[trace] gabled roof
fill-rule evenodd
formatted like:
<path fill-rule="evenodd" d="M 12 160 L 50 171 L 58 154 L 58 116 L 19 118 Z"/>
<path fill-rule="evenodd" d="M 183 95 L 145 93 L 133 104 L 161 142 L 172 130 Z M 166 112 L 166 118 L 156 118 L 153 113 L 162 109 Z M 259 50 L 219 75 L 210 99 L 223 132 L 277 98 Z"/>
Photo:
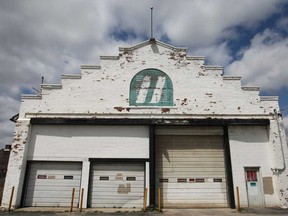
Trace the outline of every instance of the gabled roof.
<path fill-rule="evenodd" d="M 159 46 L 166 47 L 164 48 L 170 49 L 174 51 L 187 51 L 187 48 L 185 47 L 175 47 L 173 46 L 160 41 L 153 38 L 150 38 L 152 39 L 143 42 L 137 45 L 130 47 L 121 47 L 120 46 L 119 51 L 132 51 L 146 46 L 151 44 L 155 44 Z"/>

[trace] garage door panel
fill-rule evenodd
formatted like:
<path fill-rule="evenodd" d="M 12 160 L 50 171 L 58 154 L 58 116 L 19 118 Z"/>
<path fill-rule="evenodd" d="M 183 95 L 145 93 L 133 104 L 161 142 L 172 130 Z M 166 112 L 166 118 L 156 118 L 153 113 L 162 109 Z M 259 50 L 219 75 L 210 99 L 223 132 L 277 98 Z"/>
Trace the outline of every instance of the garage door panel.
<path fill-rule="evenodd" d="M 120 208 L 124 207 L 137 208 L 141 208 L 143 204 L 144 186 L 144 163 L 139 164 L 123 163 L 106 163 L 99 164 L 95 163 L 92 165 L 90 193 L 90 203 L 91 207 L 111 207 Z"/>
<path fill-rule="evenodd" d="M 133 174 L 133 172 L 127 172 L 127 173 L 124 171 L 118 172 L 120 171 L 114 172 L 114 173 L 111 177 L 111 171 L 103 171 L 103 174 L 101 170 L 101 174 L 97 173 L 100 171 L 97 172 L 92 172 L 95 177 L 95 179 L 100 180 L 100 177 L 109 177 L 109 180 L 114 181 L 115 181 L 119 180 L 120 176 L 126 179 L 127 177 L 131 177 L 132 176 L 137 178 L 138 179 L 144 180 L 143 179 L 143 175 L 141 173 L 142 171 L 135 173 L 135 170 Z M 123 175 L 123 172 L 125 172 L 125 175 Z"/>
<path fill-rule="evenodd" d="M 200 198 L 202 197 L 209 200 L 216 197 L 225 197 L 226 200 L 227 195 L 222 193 L 224 191 L 220 190 L 211 190 L 203 191 L 204 189 L 199 190 L 195 189 L 193 190 L 189 190 L 189 193 L 184 191 L 180 191 L 175 189 L 174 190 L 170 190 L 165 192 L 163 190 L 163 194 L 166 194 L 164 197 L 173 197 L 174 195 L 177 196 L 177 200 L 180 196 L 181 197 L 184 199 L 189 200 L 187 201 L 191 200 L 191 197 L 195 197 L 195 198 L 199 197 Z M 166 193 L 170 193 L 167 195 Z"/>
<path fill-rule="evenodd" d="M 71 199 L 72 190 L 70 191 L 71 190 L 67 190 L 63 191 L 65 190 L 59 191 L 58 189 L 58 193 L 55 193 L 55 189 L 54 191 L 48 190 L 44 190 L 40 191 L 36 191 L 27 193 L 26 197 L 29 198 L 29 197 L 33 197 L 37 198 L 38 197 L 42 197 L 47 198 L 45 197 L 53 198 L 57 197 L 61 198 L 70 197 Z M 75 190 L 75 194 L 79 193 L 79 191 L 77 190 Z"/>
<path fill-rule="evenodd" d="M 226 184 L 224 183 L 190 183 L 157 183 L 164 189 L 173 189 L 173 188 L 181 190 L 181 188 L 189 190 L 190 189 L 199 189 L 208 188 L 215 189 L 215 190 L 219 188 L 224 189 L 226 189 Z"/>
<path fill-rule="evenodd" d="M 179 172 L 174 170 L 172 174 L 171 175 L 172 176 L 180 178 L 181 176 L 187 178 L 195 178 L 199 177 L 200 178 L 217 177 L 221 177 L 223 174 L 223 172 L 218 172 L 214 171 L 213 173 L 208 173 L 202 174 L 204 173 L 200 171 L 198 172 L 193 171 L 193 172 Z M 170 176 L 170 171 L 164 171 L 166 172 L 161 171 L 157 171 L 156 174 L 156 175 L 160 175 L 158 176 L 161 177 L 156 180 L 159 181 L 159 179 L 164 178 L 163 176 Z"/>
<path fill-rule="evenodd" d="M 40 181 L 36 180 L 32 180 L 32 181 L 27 184 L 29 185 L 35 185 L 36 183 L 36 186 L 40 186 L 44 185 L 48 186 L 51 185 L 56 187 L 69 186 L 74 186 L 72 185 L 78 186 L 78 184 L 81 179 L 82 178 L 78 178 L 73 181 L 64 179 L 59 180 L 55 179 L 56 180 L 51 181 L 47 179 L 46 178 L 46 182 L 45 179 Z M 57 185 L 54 184 L 57 182 Z"/>
<path fill-rule="evenodd" d="M 97 187 L 93 189 L 93 193 L 94 192 L 98 194 L 102 192 L 106 192 L 104 193 L 110 192 L 114 192 L 116 188 L 117 189 L 119 188 L 117 187 L 108 187 L 110 188 L 104 187 Z M 130 189 L 132 190 L 128 193 L 130 194 L 137 193 L 135 194 L 141 193 L 143 192 L 143 188 L 142 186 L 140 187 L 134 187 Z"/>
<path fill-rule="evenodd" d="M 162 205 L 164 208 L 171 207 L 175 208 L 184 207 L 227 207 L 226 177 L 223 144 L 223 136 L 189 136 L 185 135 L 179 136 L 162 135 L 160 136 L 156 136 L 156 188 L 161 187 Z"/>
<path fill-rule="evenodd" d="M 56 185 L 58 186 L 52 185 L 47 186 L 46 184 L 44 190 L 42 185 L 40 185 L 34 186 L 34 190 L 36 191 L 40 190 L 47 191 L 51 191 L 56 189 L 58 191 L 68 191 L 72 188 L 66 184 L 67 185 Z M 75 185 L 76 190 L 75 191 L 77 190 L 78 186 L 77 184 L 77 188 Z M 72 190 L 71 191 L 72 193 Z"/>
<path fill-rule="evenodd" d="M 196 200 L 196 201 L 203 200 L 209 200 L 213 199 L 213 201 L 216 200 L 222 201 L 220 202 L 223 203 L 223 199 L 227 199 L 227 196 L 219 193 L 211 193 L 211 196 L 209 192 L 205 193 L 190 194 L 178 193 L 170 193 L 168 197 L 165 198 L 171 198 L 170 200 L 182 200 L 184 201 L 188 199 L 189 201 Z M 209 199 L 207 198 L 209 195 Z M 174 199 L 173 198 L 174 196 Z"/>
<path fill-rule="evenodd" d="M 73 167 L 68 166 L 66 170 L 64 167 L 60 167 L 62 168 L 60 170 L 56 171 L 54 166 L 54 170 L 53 171 L 53 167 L 47 167 L 47 169 L 46 169 L 41 166 L 40 167 L 38 166 L 33 166 L 34 169 L 35 167 L 35 169 L 31 170 L 31 174 L 42 174 L 44 172 L 53 172 L 56 176 L 58 172 L 59 175 L 67 175 L 65 174 L 74 175 L 72 174 L 78 175 L 78 171 L 73 169 Z M 53 163 L 54 165 L 55 166 L 55 163 Z M 59 173 L 60 171 L 61 170 L 61 173 Z M 37 170 L 35 170 L 36 168 Z"/>
<path fill-rule="evenodd" d="M 186 151 L 185 152 L 181 152 L 181 157 L 174 157 L 176 161 L 177 159 L 180 160 L 185 157 L 188 160 L 194 161 L 195 160 L 204 160 L 204 159 L 208 160 L 211 158 L 207 158 L 207 152 L 203 152 L 195 153 L 196 152 L 191 153 Z M 157 153 L 156 155 L 157 160 L 163 160 L 168 159 L 172 156 L 169 155 L 174 155 L 172 154 L 176 151 L 172 152 L 172 151 L 167 153 L 165 150 L 164 154 L 162 153 Z M 222 153 L 224 152 L 209 152 L 210 157 L 214 159 L 223 159 L 224 154 Z"/>
<path fill-rule="evenodd" d="M 180 161 L 182 162 L 176 161 L 176 163 L 173 159 L 173 165 L 172 163 L 167 161 L 163 162 L 162 161 L 162 166 L 165 167 L 180 167 L 178 168 L 182 167 L 186 168 L 187 167 L 209 167 L 207 168 L 216 167 L 223 167 L 223 165 L 222 165 L 224 161 L 220 161 L 214 162 L 211 161 L 207 162 L 195 162 L 192 164 L 191 165 L 187 164 L 187 160 L 186 162 L 184 161 Z"/>
<path fill-rule="evenodd" d="M 94 186 L 95 190 L 97 190 L 97 188 L 102 188 L 115 189 L 119 188 L 122 185 L 128 185 L 128 183 L 131 187 L 130 190 L 134 189 L 135 188 L 143 188 L 143 184 L 141 182 L 135 183 L 132 184 L 128 182 L 118 183 L 114 182 L 114 184 L 104 184 L 100 183 L 100 184 L 97 182 L 94 183 L 99 185 L 98 186 Z"/>
<path fill-rule="evenodd" d="M 53 207 L 66 206 L 66 207 L 70 206 L 70 202 L 66 201 L 67 202 L 63 201 L 63 199 L 62 198 L 58 199 L 54 199 L 54 201 L 50 201 L 52 200 L 48 198 L 38 198 L 36 202 L 34 199 L 28 200 L 30 199 L 26 200 L 33 204 L 33 206 L 38 207 Z"/>
<path fill-rule="evenodd" d="M 77 173 L 70 173 L 64 174 L 66 173 L 56 174 L 51 174 L 47 175 L 46 173 L 42 171 L 43 172 L 35 173 L 30 173 L 30 175 L 32 175 L 36 176 L 36 179 L 34 179 L 35 182 L 37 178 L 37 181 L 55 181 L 55 180 L 59 181 L 63 180 L 65 181 L 69 180 L 72 181 L 76 180 L 77 181 L 81 179 L 81 176 L 79 176 L 79 172 Z M 69 176 L 69 178 L 71 178 L 71 175 L 73 179 L 66 179 L 65 180 L 65 176 Z M 43 177 L 46 176 L 46 178 L 44 179 L 38 179 L 42 177 Z"/>
<path fill-rule="evenodd" d="M 139 202 L 143 202 L 143 199 L 138 199 L 140 200 L 128 200 L 124 201 L 116 200 L 110 200 L 109 202 L 109 206 L 105 201 L 101 200 L 100 199 L 98 203 L 96 199 L 96 203 L 92 206 L 95 208 L 103 208 L 104 205 L 108 207 L 106 208 L 120 208 L 117 206 L 121 206 L 121 208 L 138 208 L 140 207 L 135 207 L 133 206 L 137 206 Z"/>
<path fill-rule="evenodd" d="M 180 172 L 184 171 L 188 172 L 192 171 L 190 172 L 197 171 L 195 172 L 199 171 L 204 173 L 207 172 L 211 173 L 218 172 L 223 172 L 223 173 L 225 172 L 225 168 L 218 168 L 214 167 L 216 168 L 210 167 L 212 168 L 206 167 L 201 167 L 203 168 L 195 167 L 188 167 L 190 166 L 183 167 L 176 167 L 172 166 L 174 167 L 169 167 L 165 168 L 164 166 L 163 171 L 166 172 L 164 171 L 168 172 L 168 171 L 172 172 L 177 168 L 177 171 Z"/>
<path fill-rule="evenodd" d="M 78 204 L 79 191 L 81 176 L 81 163 L 72 163 L 50 162 L 31 162 L 25 196 L 25 206 L 52 206 L 63 207 L 70 206 L 71 199 L 72 189 L 75 188 L 75 193 L 74 204 L 75 208 Z"/>
<path fill-rule="evenodd" d="M 115 200 L 119 201 L 119 203 L 123 202 L 123 200 L 129 200 L 142 199 L 143 197 L 144 196 L 140 196 L 139 193 L 133 193 L 135 194 L 131 193 L 122 195 L 117 195 L 116 197 L 113 195 L 108 195 L 104 193 L 100 193 L 97 195 L 105 196 L 105 199 L 110 200 Z M 102 198 L 97 198 L 94 200 L 99 200 Z M 114 198 L 118 197 L 117 198 L 117 199 Z"/>
<path fill-rule="evenodd" d="M 101 166 L 93 166 L 92 170 L 101 171 L 109 171 L 107 170 L 116 171 L 125 171 L 129 172 L 134 171 L 142 171 L 144 168 L 136 164 L 122 163 L 109 163 L 105 164 L 101 164 Z M 127 170 L 127 167 L 129 167 L 129 170 Z"/>

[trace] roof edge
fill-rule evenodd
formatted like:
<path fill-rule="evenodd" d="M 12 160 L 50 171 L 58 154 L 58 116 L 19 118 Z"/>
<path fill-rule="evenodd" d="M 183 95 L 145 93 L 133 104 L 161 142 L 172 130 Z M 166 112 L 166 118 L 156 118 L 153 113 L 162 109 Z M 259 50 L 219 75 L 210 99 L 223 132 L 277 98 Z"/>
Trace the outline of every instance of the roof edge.
<path fill-rule="evenodd" d="M 182 51 L 186 51 L 189 49 L 186 47 L 176 47 L 171 45 L 155 39 L 153 38 L 149 39 L 151 40 L 147 40 L 138 44 L 134 46 L 128 47 L 119 47 L 119 51 L 121 52 L 126 51 L 132 51 L 140 48 L 145 46 L 149 44 L 154 44 L 159 45 L 166 48 L 174 50 Z"/>

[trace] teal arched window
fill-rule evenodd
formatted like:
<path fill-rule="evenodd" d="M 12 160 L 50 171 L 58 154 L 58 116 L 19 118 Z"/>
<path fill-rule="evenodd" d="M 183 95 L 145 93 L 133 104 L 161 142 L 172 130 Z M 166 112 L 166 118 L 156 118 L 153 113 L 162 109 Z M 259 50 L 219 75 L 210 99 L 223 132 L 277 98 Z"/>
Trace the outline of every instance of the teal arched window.
<path fill-rule="evenodd" d="M 173 106 L 173 87 L 172 82 L 168 75 L 161 71 L 157 69 L 145 69 L 136 74 L 133 78 L 130 84 L 130 97 L 129 101 L 131 106 Z"/>

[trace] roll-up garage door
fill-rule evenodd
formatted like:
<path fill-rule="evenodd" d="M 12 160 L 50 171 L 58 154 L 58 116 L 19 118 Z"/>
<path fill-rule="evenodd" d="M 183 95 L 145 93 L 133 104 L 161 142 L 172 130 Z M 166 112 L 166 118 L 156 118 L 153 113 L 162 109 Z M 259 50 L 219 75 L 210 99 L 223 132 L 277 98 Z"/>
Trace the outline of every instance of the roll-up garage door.
<path fill-rule="evenodd" d="M 156 131 L 156 188 L 161 187 L 162 206 L 167 208 L 196 207 L 228 207 L 227 201 L 225 169 L 222 128 L 193 128 L 159 128 Z"/>
<path fill-rule="evenodd" d="M 81 176 L 81 163 L 73 163 L 49 162 L 31 162 L 28 177 L 27 187 L 25 196 L 24 205 L 27 206 L 41 206 L 62 207 L 66 207 L 70 206 L 71 200 L 71 196 L 73 188 L 75 188 L 74 208 L 78 205 L 79 191 Z"/>
<path fill-rule="evenodd" d="M 140 208 L 143 206 L 144 184 L 144 163 L 134 164 L 136 163 L 93 163 L 91 172 L 90 189 L 90 206 L 93 207 L 128 208 Z"/>

